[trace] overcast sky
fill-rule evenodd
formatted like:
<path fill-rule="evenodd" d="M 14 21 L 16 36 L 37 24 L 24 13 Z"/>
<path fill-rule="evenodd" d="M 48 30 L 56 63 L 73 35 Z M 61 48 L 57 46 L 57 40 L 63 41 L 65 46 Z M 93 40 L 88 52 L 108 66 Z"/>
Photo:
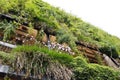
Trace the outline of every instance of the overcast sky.
<path fill-rule="evenodd" d="M 81 18 L 83 18 L 81 19 L 92 24 L 100 28 L 113 35 L 115 35 L 119 37 L 120 39 L 120 28 L 119 30 L 120 24 L 120 0 L 42 0 L 45 1 L 51 4 L 52 5 L 59 7 L 67 12 L 71 13 Z"/>

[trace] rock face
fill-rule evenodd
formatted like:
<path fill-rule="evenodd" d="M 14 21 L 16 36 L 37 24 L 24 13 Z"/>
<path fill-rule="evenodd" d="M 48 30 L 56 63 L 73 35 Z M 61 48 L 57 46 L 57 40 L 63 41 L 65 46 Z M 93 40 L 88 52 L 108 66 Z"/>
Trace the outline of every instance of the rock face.
<path fill-rule="evenodd" d="M 109 66 L 115 68 L 119 68 L 120 65 L 119 64 L 116 60 L 110 57 L 105 54 L 100 52 L 95 46 L 90 46 L 90 45 L 83 42 L 79 42 L 81 43 L 77 44 L 78 46 L 78 50 L 83 53 L 83 54 L 87 59 L 88 57 L 89 62 L 91 63 L 95 63 Z"/>
<path fill-rule="evenodd" d="M 1 39 L 0 44 L 0 49 L 1 51 L 10 52 L 12 48 L 15 48 L 17 44 L 18 45 L 23 45 L 21 44 L 29 45 L 34 44 L 36 41 L 36 39 L 35 39 L 37 35 L 38 31 L 34 29 L 27 27 L 23 25 L 21 25 L 17 28 L 16 29 L 14 34 L 11 34 L 11 35 L 10 39 L 5 42 L 1 41 L 3 40 L 3 35 L 4 35 L 3 31 L 1 31 L 0 36 L 0 41 Z"/>
<path fill-rule="evenodd" d="M 45 33 L 42 39 L 42 42 L 47 43 L 48 39 L 46 34 Z"/>
<path fill-rule="evenodd" d="M 31 36 L 33 36 L 35 38 L 37 35 L 38 31 L 32 28 L 26 27 L 28 26 L 20 25 L 15 32 L 18 34 L 26 36 L 26 35 Z"/>
<path fill-rule="evenodd" d="M 50 42 L 56 42 L 56 36 L 50 35 Z"/>

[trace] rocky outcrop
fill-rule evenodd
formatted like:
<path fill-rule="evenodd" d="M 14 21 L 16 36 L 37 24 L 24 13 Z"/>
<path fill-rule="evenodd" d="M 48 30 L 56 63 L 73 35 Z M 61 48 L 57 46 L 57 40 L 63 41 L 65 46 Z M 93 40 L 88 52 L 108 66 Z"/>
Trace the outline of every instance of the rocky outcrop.
<path fill-rule="evenodd" d="M 97 47 L 93 45 L 92 46 L 83 42 L 77 42 L 78 48 L 79 51 L 82 52 L 85 57 L 88 58 L 89 62 L 91 63 L 95 63 L 109 66 L 115 68 L 119 68 L 120 65 L 119 64 L 115 59 L 110 57 L 105 54 L 100 52 L 98 48 L 97 50 Z"/>

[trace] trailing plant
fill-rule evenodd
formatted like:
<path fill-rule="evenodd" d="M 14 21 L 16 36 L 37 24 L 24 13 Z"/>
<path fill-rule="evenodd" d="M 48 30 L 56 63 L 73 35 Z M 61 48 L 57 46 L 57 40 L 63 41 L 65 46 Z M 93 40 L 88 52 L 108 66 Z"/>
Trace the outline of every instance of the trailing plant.
<path fill-rule="evenodd" d="M 45 78 L 43 79 L 56 80 L 71 80 L 72 76 L 72 74 L 71 70 L 70 70 L 66 67 L 50 57 L 49 56 L 48 54 L 44 54 L 43 52 L 20 52 L 18 53 L 17 53 L 15 61 L 13 62 L 13 66 L 14 70 L 18 73 L 24 72 L 26 78 L 30 76 L 31 76 L 38 79 L 42 79 Z"/>

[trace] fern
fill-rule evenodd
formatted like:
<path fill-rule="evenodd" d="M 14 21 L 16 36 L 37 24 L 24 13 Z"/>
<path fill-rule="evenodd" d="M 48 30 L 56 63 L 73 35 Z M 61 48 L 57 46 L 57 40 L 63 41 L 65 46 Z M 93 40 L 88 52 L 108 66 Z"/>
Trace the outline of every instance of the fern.
<path fill-rule="evenodd" d="M 6 21 L 4 21 L 0 23 L 0 30 L 2 30 L 4 32 L 3 41 L 5 41 L 10 38 L 11 34 L 13 34 L 15 32 L 16 24 L 12 22 L 7 23 L 9 22 Z"/>

